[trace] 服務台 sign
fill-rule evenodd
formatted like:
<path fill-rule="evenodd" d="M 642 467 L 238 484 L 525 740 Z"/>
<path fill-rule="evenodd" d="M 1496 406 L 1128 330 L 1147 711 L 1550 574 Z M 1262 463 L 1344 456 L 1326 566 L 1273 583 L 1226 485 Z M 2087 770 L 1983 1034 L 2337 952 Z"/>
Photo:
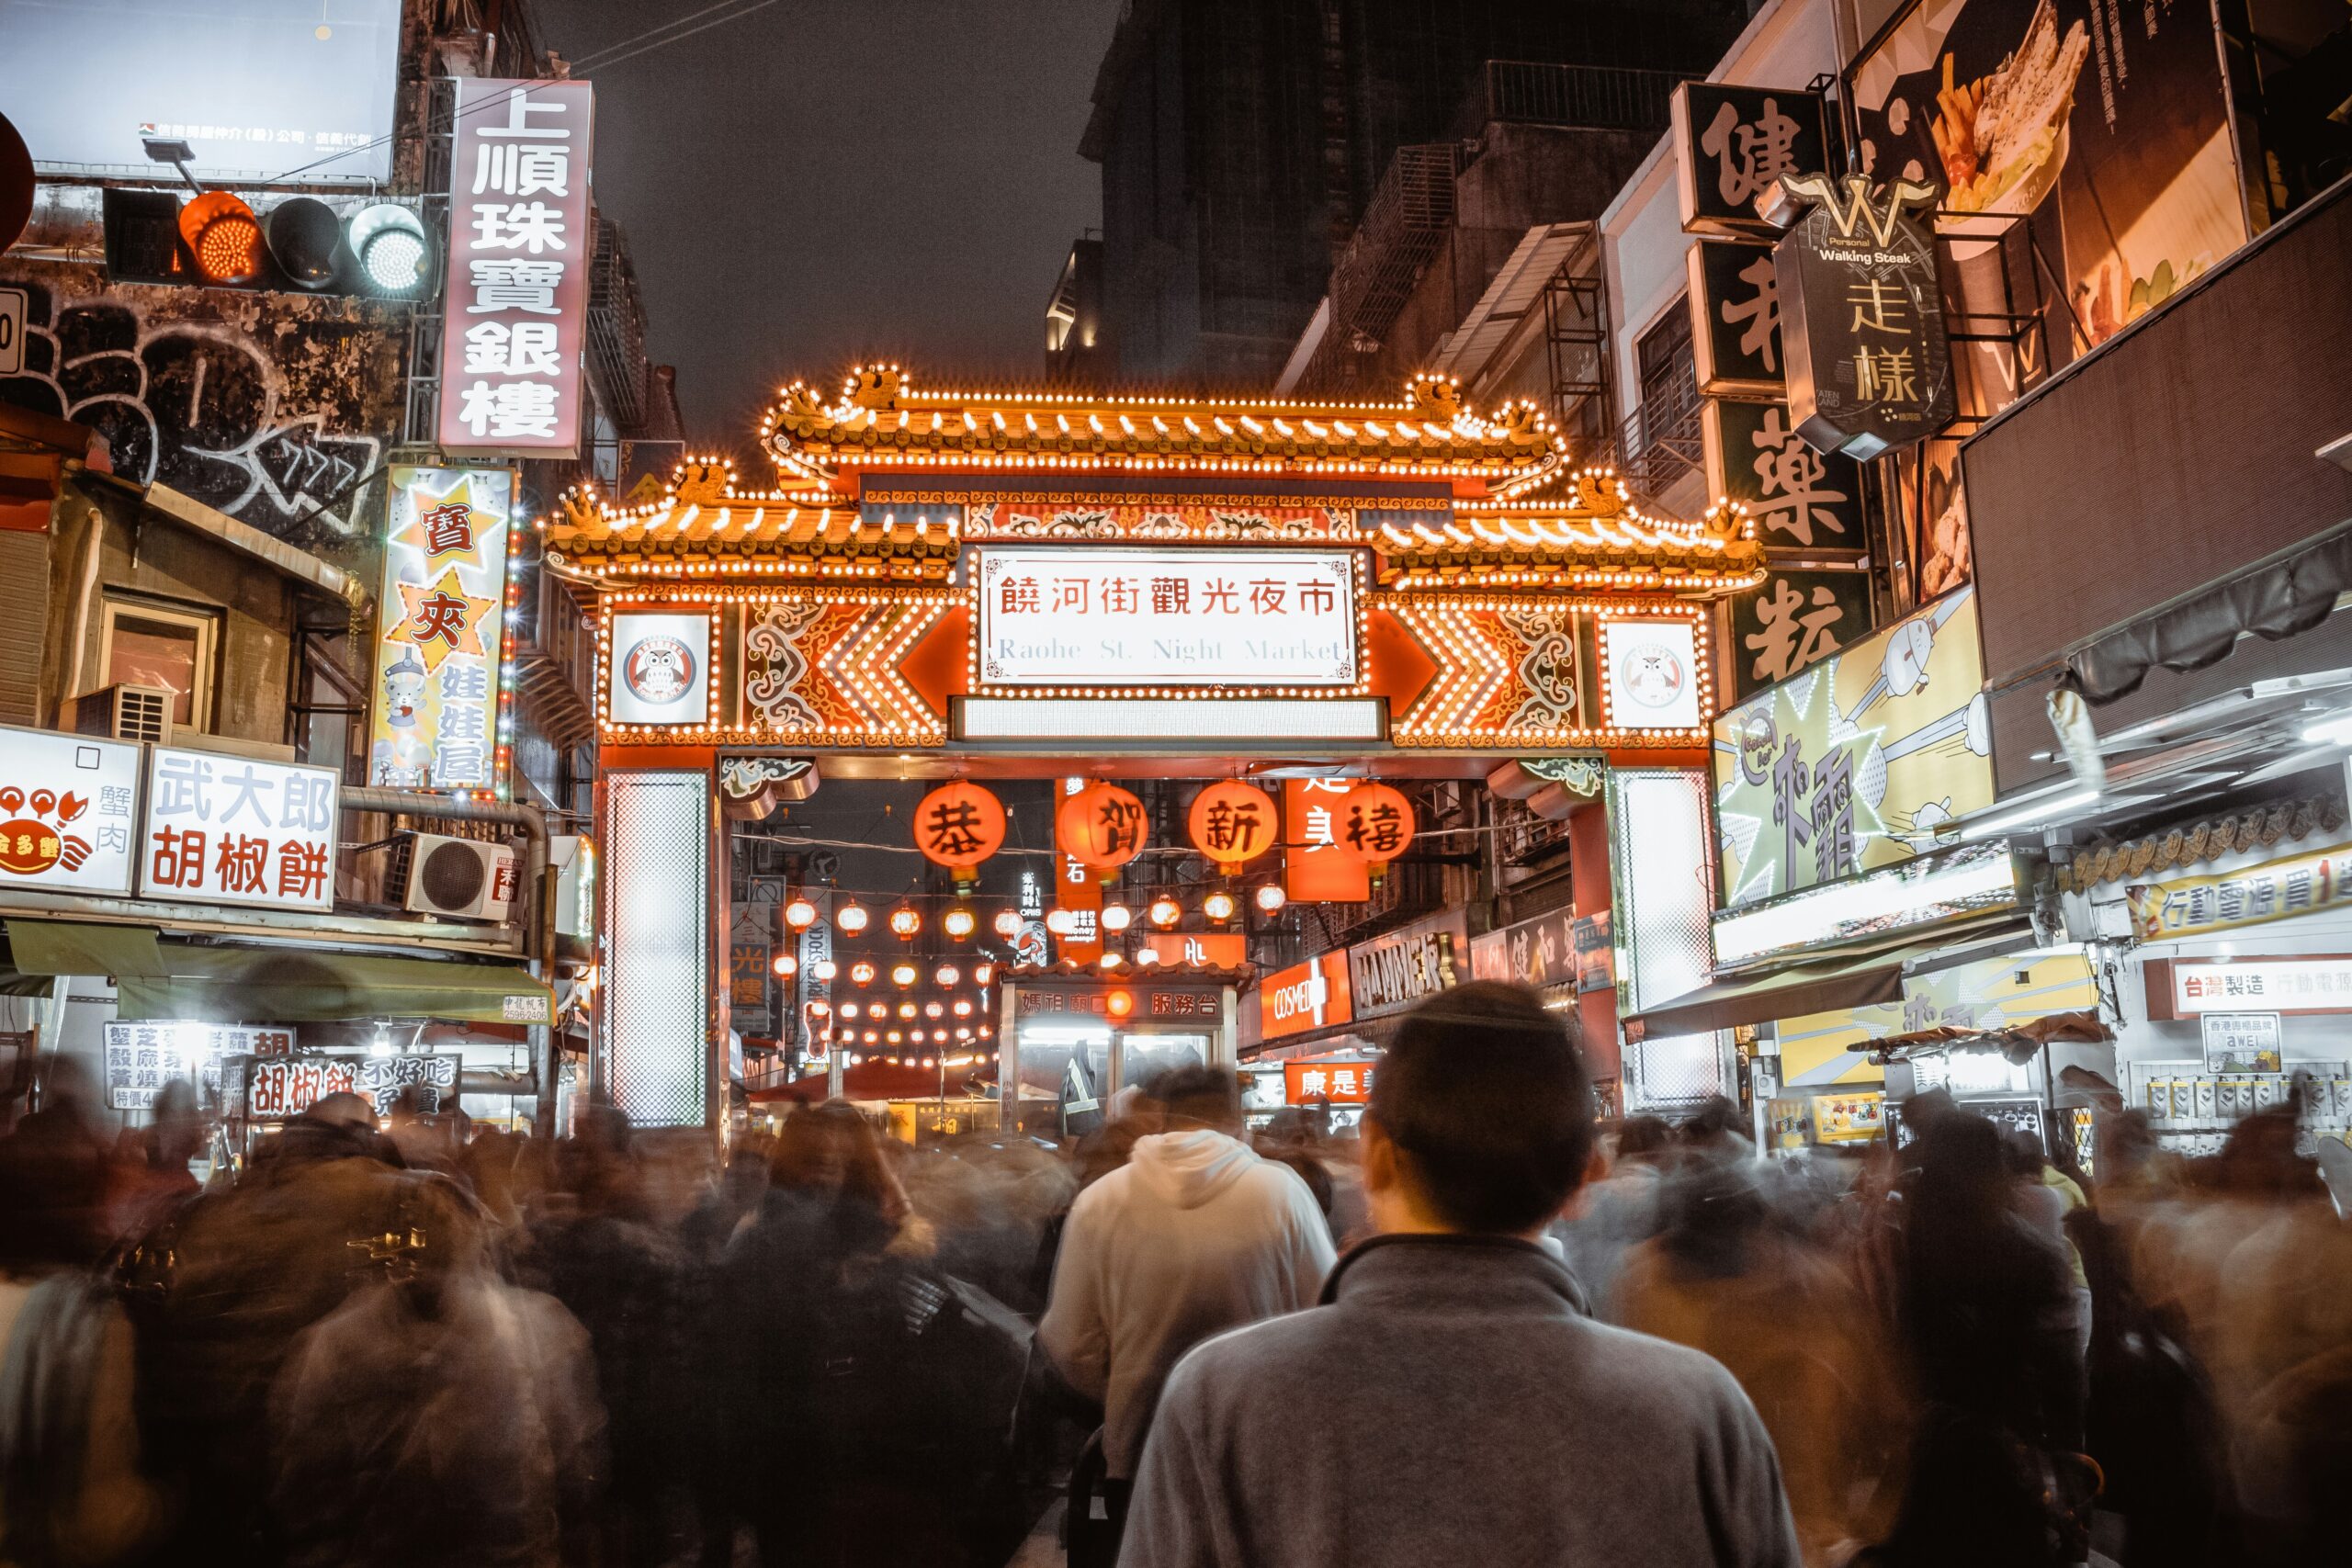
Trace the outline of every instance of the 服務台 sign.
<path fill-rule="evenodd" d="M 340 781 L 335 770 L 158 746 L 149 750 L 146 807 L 141 829 L 140 888 L 145 897 L 170 901 L 322 910 L 333 908 L 336 824 Z"/>
<path fill-rule="evenodd" d="M 1994 790 L 1974 590 L 1966 587 L 1728 710 L 1713 721 L 1713 769 L 1724 908 L 1733 908 L 1911 858 L 1935 846 L 1936 826 L 1992 804 Z"/>
<path fill-rule="evenodd" d="M 1865 459 L 1930 436 L 1953 420 L 1956 403 L 1932 234 L 1907 209 L 1933 199 L 1935 187 L 1903 177 L 1875 190 L 1865 175 L 1849 175 L 1838 183 L 1818 173 L 1782 176 L 1783 189 L 1814 204 L 1773 251 L 1789 408 L 1798 432 L 1815 447 Z"/>
<path fill-rule="evenodd" d="M 1124 549 L 1075 547 L 1015 547 L 981 549 L 978 558 L 979 682 L 989 687 L 1146 686 L 1352 687 L 1362 681 L 1354 558 L 1349 551 Z"/>
<path fill-rule="evenodd" d="M 577 452 L 583 406 L 584 322 L 594 237 L 588 219 L 594 87 L 587 82 L 460 78 L 457 80 L 448 277 L 441 363 L 444 370 L 437 435 L 444 449 L 569 457 Z"/>
<path fill-rule="evenodd" d="M 396 467 L 390 470 L 390 499 L 376 667 L 377 704 L 370 745 L 369 782 L 379 788 L 452 789 L 490 786 L 496 779 L 496 721 L 501 685 L 505 583 L 514 485 L 513 471 L 502 468 L 446 469 Z"/>
<path fill-rule="evenodd" d="M 131 888 L 135 798 L 139 782 L 140 749 L 137 745 L 44 731 L 0 728 L 0 886 L 126 896 Z"/>

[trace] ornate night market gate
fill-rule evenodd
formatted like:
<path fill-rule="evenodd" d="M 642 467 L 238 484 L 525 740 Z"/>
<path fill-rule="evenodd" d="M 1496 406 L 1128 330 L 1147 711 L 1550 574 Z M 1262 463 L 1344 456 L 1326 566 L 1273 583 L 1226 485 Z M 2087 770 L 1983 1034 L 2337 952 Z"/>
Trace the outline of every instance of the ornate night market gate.
<path fill-rule="evenodd" d="M 1615 835 L 1690 845 L 1690 892 L 1661 916 L 1705 931 L 1704 749 L 1713 711 L 1712 600 L 1760 581 L 1760 553 L 1743 513 L 1723 506 L 1692 523 L 1641 515 L 1611 473 L 1571 468 L 1564 443 L 1531 404 L 1474 412 L 1444 378 L 1417 378 L 1397 402 L 1357 404 L 927 390 L 894 367 L 857 367 L 834 394 L 794 384 L 761 432 L 782 485 L 753 490 L 716 459 L 685 463 L 660 500 L 630 507 L 577 492 L 542 524 L 548 560 L 592 599 L 601 643 L 603 978 L 596 1078 L 639 1124 L 715 1123 L 725 1081 L 726 820 L 828 781 L 1125 778 L 1361 781 L 1484 778 L 1515 759 L 1604 763 Z M 1674 818 L 1662 834 L 1633 819 L 1641 811 Z M 1229 962 L 1189 978 L 1232 983 Z"/>

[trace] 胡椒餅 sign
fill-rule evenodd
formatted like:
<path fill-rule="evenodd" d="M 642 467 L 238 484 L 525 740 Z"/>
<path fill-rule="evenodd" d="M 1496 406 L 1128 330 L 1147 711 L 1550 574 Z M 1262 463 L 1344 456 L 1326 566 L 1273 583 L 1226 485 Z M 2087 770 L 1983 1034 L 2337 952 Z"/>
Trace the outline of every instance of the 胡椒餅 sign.
<path fill-rule="evenodd" d="M 594 89 L 588 82 L 457 79 L 450 220 L 450 255 L 441 361 L 443 376 L 437 444 L 446 450 L 549 457 L 576 455 L 582 418 L 584 326 L 593 246 L 589 196 Z"/>
<path fill-rule="evenodd" d="M 988 687 L 1205 687 L 1351 688 L 1363 682 L 1354 556 L 1348 551 L 1089 548 L 1084 547 L 1012 547 L 982 548 L 977 566 L 979 683 Z"/>
<path fill-rule="evenodd" d="M 134 813 L 140 773 L 139 745 L 44 731 L 0 729 L 0 887 L 124 896 L 132 890 Z"/>
<path fill-rule="evenodd" d="M 390 471 L 390 500 L 376 668 L 377 707 L 369 750 L 369 783 L 381 788 L 445 789 L 488 787 L 496 782 L 497 716 L 501 688 L 505 584 L 514 490 L 513 471 L 502 468 L 444 469 L 394 466 Z"/>
<path fill-rule="evenodd" d="M 1773 251 L 1790 414 L 1796 429 L 1813 446 L 1865 460 L 1932 435 L 1952 421 L 1956 402 L 1932 233 L 1908 209 L 1935 197 L 1934 186 L 1901 177 L 1875 191 L 1866 176 L 1781 175 L 1783 192 L 1812 204 Z"/>
<path fill-rule="evenodd" d="M 156 745 L 150 750 L 140 854 L 141 893 L 149 898 L 199 904 L 322 910 L 333 908 L 340 778 L 333 770 Z"/>

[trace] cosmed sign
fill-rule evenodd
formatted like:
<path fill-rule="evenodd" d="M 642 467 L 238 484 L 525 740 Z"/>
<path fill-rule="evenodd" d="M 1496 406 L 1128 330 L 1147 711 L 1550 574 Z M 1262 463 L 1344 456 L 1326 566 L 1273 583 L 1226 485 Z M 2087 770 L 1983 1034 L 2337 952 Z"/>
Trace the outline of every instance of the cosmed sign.
<path fill-rule="evenodd" d="M 1149 550 L 1036 547 L 984 549 L 978 553 L 979 680 L 988 686 L 1204 686 L 1351 687 L 1362 680 L 1353 557 L 1346 551 Z"/>
<path fill-rule="evenodd" d="M 445 370 L 438 425 L 439 445 L 445 449 L 568 457 L 576 454 L 582 420 L 584 319 L 594 239 L 588 218 L 594 87 L 585 81 L 525 81 L 458 78 L 450 218 L 450 256 L 442 355 Z"/>
<path fill-rule="evenodd" d="M 148 897 L 178 902 L 324 910 L 333 907 L 339 777 L 334 770 L 157 746 L 150 750 L 145 815 L 141 825 L 141 890 Z"/>

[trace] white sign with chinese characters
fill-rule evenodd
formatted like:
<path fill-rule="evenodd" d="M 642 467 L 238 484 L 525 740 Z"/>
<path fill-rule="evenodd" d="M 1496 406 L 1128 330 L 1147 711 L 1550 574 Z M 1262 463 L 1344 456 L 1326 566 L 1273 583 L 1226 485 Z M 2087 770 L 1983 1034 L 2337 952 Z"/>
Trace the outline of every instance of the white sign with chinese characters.
<path fill-rule="evenodd" d="M 141 853 L 141 892 L 149 897 L 177 902 L 321 910 L 333 908 L 339 777 L 334 770 L 160 746 L 150 749 Z"/>
<path fill-rule="evenodd" d="M 1351 687 L 1362 680 L 1354 557 L 1345 550 L 1215 550 L 1016 547 L 981 549 L 978 565 L 979 680 L 984 686 Z"/>
<path fill-rule="evenodd" d="M 1600 622 L 1600 639 L 1609 697 L 1608 724 L 1626 729 L 1695 729 L 1707 722 L 1699 688 L 1695 624 L 1687 620 L 1612 618 Z"/>
<path fill-rule="evenodd" d="M 390 471 L 390 495 L 376 669 L 378 703 L 370 743 L 369 781 L 375 786 L 416 789 L 490 787 L 497 779 L 495 764 L 507 556 L 514 481 L 512 469 L 492 468 L 456 470 L 395 466 Z"/>
<path fill-rule="evenodd" d="M 104 1064 L 110 1108 L 119 1111 L 152 1109 L 164 1084 L 178 1079 L 218 1087 L 220 1059 L 224 1056 L 287 1056 L 294 1049 L 295 1031 L 284 1025 L 226 1025 L 188 1021 L 107 1021 L 104 1026 Z"/>
<path fill-rule="evenodd" d="M 2352 1012 L 2352 957 L 2335 956 L 2297 959 L 2267 959 L 2220 962 L 2176 961 L 2169 966 L 2175 1015 L 2184 1018 L 2255 1008 L 2288 1012 Z"/>
<path fill-rule="evenodd" d="M 448 451 L 575 456 L 582 416 L 584 321 L 594 241 L 589 199 L 594 89 L 588 82 L 458 79 L 452 174 L 450 254 L 443 343 L 439 445 Z"/>
<path fill-rule="evenodd" d="M 2207 1012 L 2200 1019 L 2203 1054 L 2207 1071 L 2217 1073 L 2278 1073 L 2283 1070 L 2281 1016 L 2275 1012 Z"/>
<path fill-rule="evenodd" d="M 0 728 L 0 886 L 23 886 L 58 892 L 128 895 L 131 888 L 133 818 L 139 777 L 140 751 L 138 745 L 45 731 Z"/>
<path fill-rule="evenodd" d="M 611 616 L 606 713 L 615 723 L 659 726 L 702 726 L 711 722 L 711 617 L 706 614 L 619 614 Z"/>

